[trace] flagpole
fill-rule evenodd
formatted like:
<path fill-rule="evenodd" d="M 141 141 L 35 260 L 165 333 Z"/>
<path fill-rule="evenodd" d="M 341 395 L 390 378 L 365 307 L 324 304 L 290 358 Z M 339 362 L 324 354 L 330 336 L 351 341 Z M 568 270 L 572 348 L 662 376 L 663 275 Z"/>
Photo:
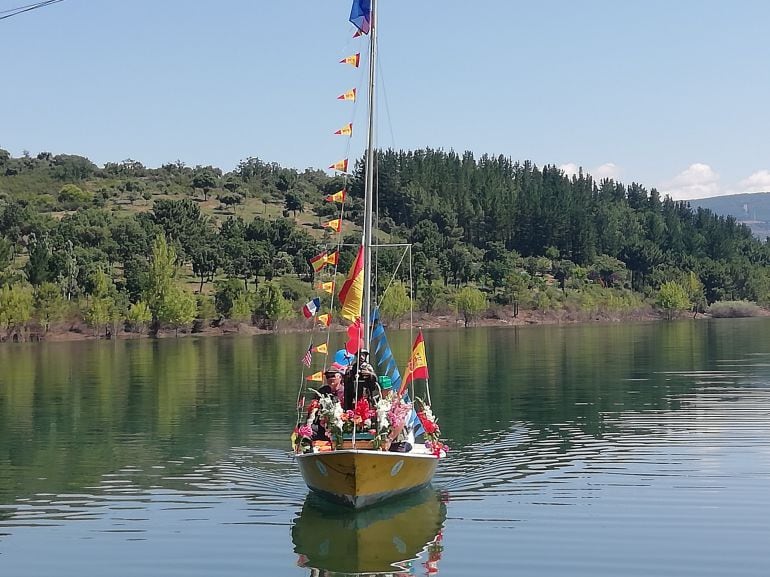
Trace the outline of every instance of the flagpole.
<path fill-rule="evenodd" d="M 372 220 L 375 164 L 374 153 L 375 127 L 375 94 L 377 29 L 376 6 L 376 0 L 371 1 L 369 60 L 368 133 L 365 167 L 366 173 L 364 205 L 364 223 L 363 234 L 364 256 L 364 283 L 362 295 L 363 299 L 363 335 L 365 347 L 369 351 L 370 345 L 371 323 L 371 301 L 372 253 L 371 249 L 372 241 Z"/>

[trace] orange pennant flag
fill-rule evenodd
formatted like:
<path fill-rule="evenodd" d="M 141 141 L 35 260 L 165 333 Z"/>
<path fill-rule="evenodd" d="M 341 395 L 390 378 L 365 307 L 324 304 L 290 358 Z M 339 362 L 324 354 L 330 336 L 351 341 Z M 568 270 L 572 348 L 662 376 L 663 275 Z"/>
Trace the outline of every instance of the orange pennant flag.
<path fill-rule="evenodd" d="M 339 258 L 339 253 L 340 252 L 336 251 L 335 252 L 328 254 L 326 258 L 326 263 L 332 265 L 336 266 L 338 264 Z"/>
<path fill-rule="evenodd" d="M 325 196 L 325 201 L 344 203 L 346 198 L 346 189 L 343 189 L 333 194 Z"/>
<path fill-rule="evenodd" d="M 341 160 L 329 166 L 329 169 L 331 169 L 339 171 L 344 173 L 347 172 L 348 164 L 348 158 Z"/>
<path fill-rule="evenodd" d="M 307 381 L 313 381 L 322 382 L 323 380 L 323 371 L 319 371 L 307 377 L 306 378 Z"/>
<path fill-rule="evenodd" d="M 330 282 L 325 282 L 321 283 L 316 287 L 328 293 L 329 294 L 333 294 L 334 290 L 334 282 L 332 281 L 328 281 Z"/>
<path fill-rule="evenodd" d="M 324 326 L 329 327 L 331 323 L 331 314 L 327 313 L 326 313 L 316 317 L 318 322 Z"/>
<path fill-rule="evenodd" d="M 345 101 L 355 101 L 356 99 L 356 93 L 357 89 L 353 88 L 338 96 L 337 99 Z"/>
<path fill-rule="evenodd" d="M 325 223 L 324 226 L 331 228 L 333 230 L 338 233 L 340 231 L 341 227 L 341 219 L 337 218 L 339 219 L 334 219 Z"/>
<path fill-rule="evenodd" d="M 344 126 L 338 130 L 334 132 L 335 135 L 352 136 L 352 130 L 353 126 L 352 123 L 348 123 L 348 124 Z"/>
<path fill-rule="evenodd" d="M 363 267 L 364 247 L 360 246 L 355 260 L 350 270 L 339 294 L 340 302 L 342 304 L 341 315 L 344 318 L 353 321 L 361 316 L 364 278 Z"/>
<path fill-rule="evenodd" d="M 312 349 L 312 352 L 315 352 L 323 354 L 328 354 L 328 347 L 326 343 L 323 343 L 318 345 Z"/>
<path fill-rule="evenodd" d="M 340 63 L 348 64 L 357 68 L 359 67 L 360 59 L 360 53 L 356 53 L 340 60 Z"/>

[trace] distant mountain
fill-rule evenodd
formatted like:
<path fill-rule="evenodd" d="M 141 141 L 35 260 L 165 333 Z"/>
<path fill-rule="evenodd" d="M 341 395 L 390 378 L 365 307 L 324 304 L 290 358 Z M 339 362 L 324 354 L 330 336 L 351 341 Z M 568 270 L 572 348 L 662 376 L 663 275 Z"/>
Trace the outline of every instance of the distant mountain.
<path fill-rule="evenodd" d="M 746 193 L 690 200 L 690 204 L 693 208 L 700 207 L 711 210 L 715 214 L 723 216 L 734 216 L 739 222 L 748 226 L 755 236 L 763 240 L 770 236 L 770 192 L 763 192 L 759 193 Z"/>

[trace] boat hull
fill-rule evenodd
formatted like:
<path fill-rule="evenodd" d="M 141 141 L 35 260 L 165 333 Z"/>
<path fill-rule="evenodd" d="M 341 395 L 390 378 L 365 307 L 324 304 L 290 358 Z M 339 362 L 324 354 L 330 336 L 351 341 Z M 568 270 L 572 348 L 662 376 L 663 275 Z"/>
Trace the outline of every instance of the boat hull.
<path fill-rule="evenodd" d="M 370 450 L 351 449 L 296 455 L 300 471 L 309 489 L 327 499 L 357 509 L 361 509 L 392 498 L 421 489 L 430 484 L 436 469 L 438 461 L 437 456 L 427 453 L 404 453 Z"/>

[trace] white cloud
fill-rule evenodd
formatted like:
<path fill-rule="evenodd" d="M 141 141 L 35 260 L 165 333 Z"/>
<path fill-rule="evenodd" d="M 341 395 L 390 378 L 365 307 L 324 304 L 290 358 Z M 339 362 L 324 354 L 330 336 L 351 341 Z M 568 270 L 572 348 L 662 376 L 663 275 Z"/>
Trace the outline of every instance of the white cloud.
<path fill-rule="evenodd" d="M 766 192 L 770 191 L 770 170 L 760 170 L 752 174 L 747 178 L 743 180 L 738 184 L 741 189 L 741 192 Z"/>
<path fill-rule="evenodd" d="M 620 168 L 616 164 L 609 162 L 601 165 L 589 172 L 593 175 L 595 181 L 600 181 L 606 178 L 618 180 L 620 173 Z"/>
<path fill-rule="evenodd" d="M 687 200 L 717 196 L 724 194 L 720 189 L 719 176 L 709 165 L 701 163 L 695 163 L 690 166 L 671 180 L 662 184 L 659 188 L 660 192 L 664 195 L 669 195 L 675 200 Z"/>
<path fill-rule="evenodd" d="M 609 162 L 601 165 L 593 169 L 584 170 L 584 174 L 587 173 L 591 175 L 596 183 L 604 178 L 608 178 L 617 180 L 620 175 L 620 169 L 616 164 Z M 566 163 L 558 166 L 568 177 L 577 176 L 581 167 L 575 163 Z"/>

